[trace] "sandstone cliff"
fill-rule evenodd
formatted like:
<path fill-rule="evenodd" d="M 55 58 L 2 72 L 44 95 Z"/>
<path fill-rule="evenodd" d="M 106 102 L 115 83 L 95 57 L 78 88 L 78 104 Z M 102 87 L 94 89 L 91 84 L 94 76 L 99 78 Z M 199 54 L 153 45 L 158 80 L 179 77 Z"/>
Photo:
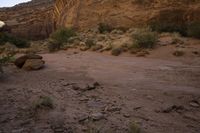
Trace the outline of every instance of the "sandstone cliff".
<path fill-rule="evenodd" d="M 56 0 L 55 6 L 55 10 L 54 12 L 57 25 L 68 26 L 72 26 L 76 27 L 80 29 L 84 29 L 91 28 L 96 26 L 100 23 L 106 23 L 116 27 L 127 27 L 138 26 L 146 24 L 153 20 L 158 19 L 163 19 L 163 21 L 174 22 L 176 23 L 188 21 L 192 21 L 195 19 L 200 19 L 200 14 L 199 16 L 200 8 L 200 0 L 67 0 L 69 1 L 63 0 Z"/>
<path fill-rule="evenodd" d="M 11 8 L 4 8 L 0 9 L 0 20 L 5 21 L 7 25 L 11 27 L 11 33 L 15 35 L 31 39 L 42 39 L 46 37 L 56 28 L 64 26 L 67 27 L 74 27 L 81 30 L 97 27 L 99 23 L 106 23 L 115 27 L 122 27 L 127 28 L 137 26 L 142 26 L 150 23 L 156 21 L 162 23 L 174 23 L 175 26 L 182 25 L 186 24 L 193 21 L 200 21 L 200 0 L 54 0 L 33 0 L 27 3 L 21 4 Z"/>
<path fill-rule="evenodd" d="M 53 10 L 53 1 L 51 0 L 33 0 L 33 1 L 26 3 L 20 4 L 10 8 L 1 8 L 0 11 L 0 20 L 4 21 L 10 28 L 11 30 L 10 32 L 14 35 L 25 38 L 30 39 L 41 39 L 45 38 L 51 33 L 54 28 L 54 22 L 52 18 L 53 14 L 52 12 Z"/>

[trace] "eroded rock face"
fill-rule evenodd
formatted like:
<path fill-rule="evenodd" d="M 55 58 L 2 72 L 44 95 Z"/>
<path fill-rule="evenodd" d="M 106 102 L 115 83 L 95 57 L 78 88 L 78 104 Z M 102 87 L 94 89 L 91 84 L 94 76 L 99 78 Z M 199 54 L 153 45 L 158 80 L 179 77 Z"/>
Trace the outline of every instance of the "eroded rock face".
<path fill-rule="evenodd" d="M 59 27 L 74 27 L 80 30 L 84 30 L 96 28 L 99 23 L 105 23 L 114 27 L 119 28 L 126 28 L 135 27 L 147 24 L 153 21 L 158 20 L 166 21 L 168 23 L 172 22 L 176 25 L 187 22 L 195 21 L 199 21 L 200 15 L 200 2 L 197 0 L 145 0 L 139 3 L 135 0 L 31 0 L 33 1 L 23 4 L 21 4 L 11 8 L 0 8 L 0 20 L 4 21 L 10 28 L 12 34 L 30 39 L 42 39 L 48 37 L 50 33 Z"/>
<path fill-rule="evenodd" d="M 122 27 L 129 28 L 129 27 L 145 25 L 163 14 L 164 11 L 168 15 L 163 21 L 168 20 L 166 21 L 170 22 L 171 18 L 173 22 L 178 23 L 185 21 L 193 21 L 198 18 L 200 18 L 199 12 L 200 10 L 200 2 L 193 0 L 147 0 L 140 3 L 134 0 L 66 0 L 56 0 L 55 5 L 55 9 L 54 13 L 57 26 L 72 26 L 81 29 L 86 29 L 96 27 L 100 23 L 105 23 L 111 25 L 115 27 Z M 176 10 L 181 11 L 181 15 L 180 12 L 176 12 Z"/>
<path fill-rule="evenodd" d="M 4 21 L 9 28 L 10 26 L 10 33 L 16 36 L 34 40 L 43 39 L 47 37 L 52 32 L 54 28 L 53 13 L 53 0 L 32 0 L 31 2 L 20 4 L 10 8 L 0 8 L 0 20 Z"/>

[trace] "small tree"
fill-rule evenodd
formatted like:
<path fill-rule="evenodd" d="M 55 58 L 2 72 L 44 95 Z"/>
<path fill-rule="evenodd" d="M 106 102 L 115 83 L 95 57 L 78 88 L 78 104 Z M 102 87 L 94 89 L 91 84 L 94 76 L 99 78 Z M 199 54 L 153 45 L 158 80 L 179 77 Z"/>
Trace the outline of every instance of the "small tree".
<path fill-rule="evenodd" d="M 149 28 L 146 28 L 142 29 L 138 29 L 133 35 L 133 40 L 134 40 L 133 44 L 135 48 L 153 48 L 157 42 L 158 38 L 157 34 L 156 32 L 152 32 Z"/>
<path fill-rule="evenodd" d="M 52 32 L 51 38 L 57 42 L 58 43 L 62 44 L 68 42 L 69 38 L 75 36 L 76 36 L 76 35 L 75 31 L 71 28 L 61 28 L 59 29 L 53 33 Z"/>

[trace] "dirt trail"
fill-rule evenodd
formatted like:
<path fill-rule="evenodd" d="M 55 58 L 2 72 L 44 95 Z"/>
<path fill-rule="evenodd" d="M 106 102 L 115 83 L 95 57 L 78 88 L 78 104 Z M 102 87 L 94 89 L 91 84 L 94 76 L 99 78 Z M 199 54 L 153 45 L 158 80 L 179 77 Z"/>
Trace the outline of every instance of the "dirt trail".
<path fill-rule="evenodd" d="M 46 67 L 40 71 L 26 72 L 11 67 L 5 68 L 6 72 L 0 80 L 0 133 L 55 133 L 61 132 L 72 133 L 90 132 L 111 133 L 127 133 L 131 122 L 136 122 L 145 133 L 199 133 L 200 129 L 200 103 L 200 66 L 199 59 L 194 61 L 190 60 L 192 66 L 181 61 L 156 59 L 150 58 L 142 58 L 123 56 L 117 57 L 90 52 L 82 52 L 74 54 L 73 50 L 70 52 L 61 52 L 53 54 L 42 54 L 46 63 Z M 32 103 L 40 96 L 48 96 L 52 98 L 55 106 L 53 110 L 41 110 L 36 116 L 30 115 Z M 92 90 L 82 91 L 72 88 L 79 86 L 83 88 L 87 84 L 91 85 L 97 81 L 101 86 Z M 95 120 L 91 118 L 97 117 Z"/>

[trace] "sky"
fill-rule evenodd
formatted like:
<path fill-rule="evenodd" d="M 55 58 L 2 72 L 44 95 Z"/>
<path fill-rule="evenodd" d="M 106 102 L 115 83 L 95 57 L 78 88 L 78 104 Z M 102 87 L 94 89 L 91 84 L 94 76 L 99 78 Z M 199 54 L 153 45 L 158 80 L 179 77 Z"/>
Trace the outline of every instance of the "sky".
<path fill-rule="evenodd" d="M 26 2 L 31 0 L 0 0 L 0 7 L 10 7 L 20 3 Z"/>

